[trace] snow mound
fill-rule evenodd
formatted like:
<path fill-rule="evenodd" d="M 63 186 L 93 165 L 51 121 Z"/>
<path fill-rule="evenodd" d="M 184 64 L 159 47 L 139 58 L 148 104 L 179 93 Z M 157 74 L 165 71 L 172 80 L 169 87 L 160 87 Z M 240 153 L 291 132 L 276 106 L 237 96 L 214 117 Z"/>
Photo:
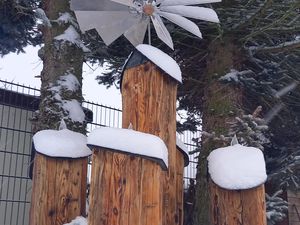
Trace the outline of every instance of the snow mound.
<path fill-rule="evenodd" d="M 69 223 L 63 225 L 88 225 L 87 219 L 81 216 L 77 216 L 76 218 Z"/>
<path fill-rule="evenodd" d="M 174 59 L 173 60 L 170 56 L 163 52 L 161 50 L 150 45 L 145 44 L 141 44 L 137 46 L 136 47 L 139 52 L 140 52 L 155 64 L 165 72 L 175 79 L 181 83 L 182 83 L 182 76 L 181 71 L 179 66 Z"/>
<path fill-rule="evenodd" d="M 168 151 L 164 141 L 157 136 L 132 130 L 128 129 L 102 127 L 97 129 L 93 130 L 88 137 L 87 140 L 88 145 L 102 147 L 112 149 L 123 152 L 125 152 L 157 159 L 161 159 L 164 163 L 167 168 L 168 164 Z"/>
<path fill-rule="evenodd" d="M 184 165 L 185 167 L 188 166 L 189 162 L 189 152 L 187 147 L 184 142 L 180 139 L 178 135 L 176 133 L 176 145 L 179 150 L 180 150 L 184 157 Z"/>
<path fill-rule="evenodd" d="M 86 144 L 86 137 L 82 134 L 68 130 L 67 128 L 62 130 L 43 130 L 38 132 L 33 136 L 33 140 L 36 151 L 45 155 L 52 157 L 60 157 L 75 158 L 79 158 L 88 156 L 92 153 Z"/>
<path fill-rule="evenodd" d="M 259 149 L 252 147 L 248 147 L 237 144 L 232 146 L 221 148 L 212 151 L 208 157 L 208 167 L 210 175 L 213 181 L 219 186 L 226 189 L 233 190 L 244 189 L 248 189 L 256 187 L 264 183 L 267 179 L 265 163 L 263 153 Z"/>

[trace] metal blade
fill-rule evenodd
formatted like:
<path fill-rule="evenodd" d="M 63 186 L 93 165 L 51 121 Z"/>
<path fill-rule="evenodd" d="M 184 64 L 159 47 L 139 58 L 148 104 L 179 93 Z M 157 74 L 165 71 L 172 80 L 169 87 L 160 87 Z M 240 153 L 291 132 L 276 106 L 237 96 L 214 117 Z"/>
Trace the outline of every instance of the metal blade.
<path fill-rule="evenodd" d="M 185 6 L 182 5 L 178 6 L 164 6 L 160 7 L 160 10 L 163 11 L 172 13 L 187 17 L 197 19 L 203 20 L 211 22 L 219 23 L 219 20 L 217 15 L 215 11 L 209 8 L 200 7 L 192 6 Z"/>
<path fill-rule="evenodd" d="M 89 0 L 85 1 L 81 0 L 71 0 L 70 5 L 72 10 L 75 11 L 123 11 L 127 10 L 128 12 L 128 7 L 126 6 L 121 5 L 117 3 L 113 2 L 109 0 Z"/>
<path fill-rule="evenodd" d="M 160 15 L 174 23 L 186 30 L 199 37 L 202 38 L 202 35 L 200 31 L 198 26 L 193 22 L 187 19 L 186 18 L 179 15 L 160 11 L 159 14 Z"/>
<path fill-rule="evenodd" d="M 133 0 L 110 0 L 112 1 L 123 5 L 131 7 L 135 7 L 134 2 L 133 4 Z"/>
<path fill-rule="evenodd" d="M 170 34 L 167 29 L 163 23 L 161 18 L 157 13 L 153 13 L 153 16 L 152 14 L 151 19 L 153 23 L 154 27 L 159 38 L 172 49 L 174 49 L 173 44 L 172 38 L 171 38 Z"/>
<path fill-rule="evenodd" d="M 108 11 L 104 12 L 90 11 L 75 11 L 76 16 L 80 27 L 82 31 L 84 31 L 95 28 L 96 29 L 106 45 L 110 44 L 120 36 L 127 30 L 132 26 L 140 21 L 140 18 L 132 15 L 129 11 Z"/>
<path fill-rule="evenodd" d="M 140 19 L 142 20 L 138 23 L 129 28 L 124 34 L 125 37 L 130 41 L 132 45 L 137 46 L 138 44 L 142 44 L 144 40 L 145 35 L 147 28 L 148 25 L 150 21 L 149 22 L 149 17 L 145 18 L 147 19 Z"/>
<path fill-rule="evenodd" d="M 184 5 L 192 5 L 205 4 L 210 3 L 221 2 L 221 0 L 164 0 L 161 4 L 161 6 L 167 6 Z"/>

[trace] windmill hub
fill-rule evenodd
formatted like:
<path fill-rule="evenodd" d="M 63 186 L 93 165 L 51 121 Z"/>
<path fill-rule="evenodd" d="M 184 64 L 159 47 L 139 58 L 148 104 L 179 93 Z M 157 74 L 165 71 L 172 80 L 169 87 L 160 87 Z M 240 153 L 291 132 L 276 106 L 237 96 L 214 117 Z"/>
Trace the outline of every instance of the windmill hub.
<path fill-rule="evenodd" d="M 151 16 L 154 12 L 154 6 L 151 4 L 145 4 L 143 7 L 143 11 L 146 15 Z"/>

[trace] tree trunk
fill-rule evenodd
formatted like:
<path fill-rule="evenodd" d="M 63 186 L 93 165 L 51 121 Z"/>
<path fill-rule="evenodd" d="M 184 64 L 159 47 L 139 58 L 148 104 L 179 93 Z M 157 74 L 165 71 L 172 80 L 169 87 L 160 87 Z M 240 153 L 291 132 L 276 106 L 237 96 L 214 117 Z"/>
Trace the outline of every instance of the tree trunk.
<path fill-rule="evenodd" d="M 75 16 L 70 10 L 69 0 L 44 0 L 42 3 L 45 13 L 48 18 L 44 18 L 42 30 L 44 41 L 44 45 L 39 52 L 39 55 L 43 61 L 43 69 L 41 73 L 41 101 L 37 117 L 37 121 L 34 122 L 34 132 L 46 129 L 58 129 L 63 119 L 66 124 L 68 129 L 85 134 L 85 117 L 81 106 L 82 98 L 82 74 L 83 52 Z M 87 158 L 73 159 L 51 158 L 43 155 L 37 154 L 34 160 L 33 183 L 32 201 L 30 212 L 30 224 L 47 224 L 60 225 L 69 222 L 77 216 L 85 214 L 86 183 L 87 173 Z M 65 19 L 59 19 L 63 14 Z"/>
<path fill-rule="evenodd" d="M 233 121 L 236 115 L 238 115 L 241 107 L 241 98 L 242 94 L 241 90 L 237 87 L 220 83 L 219 80 L 220 76 L 224 75 L 232 69 L 239 69 L 239 63 L 242 59 L 241 54 L 237 46 L 233 45 L 231 40 L 227 38 L 227 40 L 212 42 L 209 48 L 209 53 L 207 65 L 207 68 L 204 79 L 207 88 L 204 92 L 203 121 L 203 130 L 210 133 L 215 132 L 216 136 L 228 134 L 229 128 L 229 122 Z M 211 224 L 210 213 L 210 202 L 207 165 L 207 157 L 211 151 L 219 147 L 228 145 L 228 143 L 212 141 L 203 139 L 198 165 L 196 188 L 196 193 L 193 223 L 195 225 L 207 225 Z"/>

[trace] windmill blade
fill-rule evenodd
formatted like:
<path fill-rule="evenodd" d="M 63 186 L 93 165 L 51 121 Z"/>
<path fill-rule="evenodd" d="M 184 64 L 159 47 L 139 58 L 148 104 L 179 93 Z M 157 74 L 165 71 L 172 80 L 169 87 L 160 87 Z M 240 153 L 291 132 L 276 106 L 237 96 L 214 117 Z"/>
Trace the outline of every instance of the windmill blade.
<path fill-rule="evenodd" d="M 191 6 L 187 6 L 182 5 L 178 6 L 164 6 L 159 9 L 162 11 L 164 11 L 176 14 L 187 17 L 197 19 L 203 20 L 211 22 L 219 23 L 219 20 L 217 15 L 215 11 L 209 8 L 199 7 Z"/>
<path fill-rule="evenodd" d="M 131 0 L 110 0 L 112 1 L 123 5 L 135 8 L 136 7 L 134 3 L 133 2 L 135 1 Z"/>
<path fill-rule="evenodd" d="M 163 23 L 161 18 L 157 13 L 153 13 L 153 16 L 152 14 L 151 19 L 153 23 L 154 27 L 159 38 L 172 49 L 174 49 L 173 42 L 169 32 Z"/>
<path fill-rule="evenodd" d="M 167 6 L 184 5 L 191 5 L 206 4 L 210 3 L 221 2 L 221 0 L 164 0 L 166 1 L 162 1 L 161 6 Z"/>
<path fill-rule="evenodd" d="M 150 21 L 149 22 L 149 17 L 145 18 L 147 19 L 140 19 L 142 20 L 138 23 L 129 28 L 124 34 L 125 37 L 130 41 L 132 45 L 136 46 L 143 43 L 145 35 L 147 28 L 148 25 Z"/>
<path fill-rule="evenodd" d="M 186 18 L 179 15 L 160 11 L 159 14 L 160 15 L 172 22 L 176 24 L 184 29 L 197 36 L 201 38 L 202 38 L 202 34 L 201 33 L 198 26 L 193 22 L 187 19 Z"/>
<path fill-rule="evenodd" d="M 81 30 L 84 31 L 89 30 L 94 28 L 96 29 L 106 45 L 109 45 L 120 36 L 133 25 L 139 22 L 140 18 L 132 15 L 129 11 L 108 11 L 104 12 L 92 11 L 75 11 L 76 16 L 78 20 Z"/>
<path fill-rule="evenodd" d="M 110 0 L 90 0 L 86 1 L 80 0 L 71 0 L 70 5 L 71 9 L 74 11 L 117 11 L 123 11 L 128 10 L 128 7 L 126 6 L 121 5 Z"/>

